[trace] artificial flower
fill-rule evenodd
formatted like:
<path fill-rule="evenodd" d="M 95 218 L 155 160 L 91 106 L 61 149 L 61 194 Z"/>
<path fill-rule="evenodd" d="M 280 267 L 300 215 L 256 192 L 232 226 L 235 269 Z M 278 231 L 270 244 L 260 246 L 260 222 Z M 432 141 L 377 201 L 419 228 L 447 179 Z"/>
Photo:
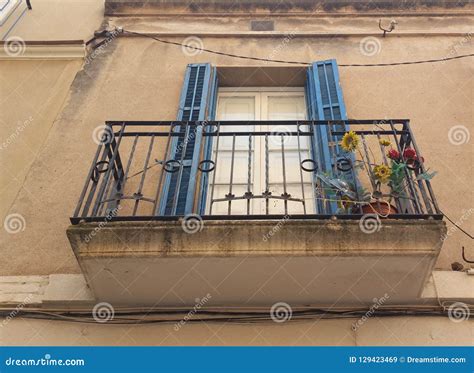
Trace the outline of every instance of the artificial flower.
<path fill-rule="evenodd" d="M 343 150 L 347 152 L 351 152 L 355 150 L 357 147 L 359 143 L 359 138 L 357 134 L 353 131 L 350 131 L 345 133 L 342 139 L 340 144 Z"/>
<path fill-rule="evenodd" d="M 388 157 L 393 160 L 398 160 L 400 158 L 400 154 L 397 150 L 393 149 L 390 149 L 387 154 Z"/>
<path fill-rule="evenodd" d="M 392 145 L 390 144 L 392 143 L 388 140 L 384 139 L 380 139 L 379 141 L 380 145 L 384 146 L 385 147 Z"/>
<path fill-rule="evenodd" d="M 388 182 L 391 175 L 391 170 L 388 166 L 384 165 L 378 165 L 374 167 L 373 172 L 376 179 L 382 183 L 384 183 Z"/>
<path fill-rule="evenodd" d="M 406 148 L 403 153 L 404 160 L 405 159 L 415 159 L 416 157 L 416 151 L 412 148 Z"/>

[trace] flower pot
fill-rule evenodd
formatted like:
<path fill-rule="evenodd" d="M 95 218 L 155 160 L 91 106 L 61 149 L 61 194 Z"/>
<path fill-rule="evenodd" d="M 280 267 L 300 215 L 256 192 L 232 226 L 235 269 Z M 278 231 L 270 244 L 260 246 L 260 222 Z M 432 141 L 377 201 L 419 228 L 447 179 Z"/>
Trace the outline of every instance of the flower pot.
<path fill-rule="evenodd" d="M 406 162 L 406 166 L 409 170 L 416 171 L 420 168 L 420 162 L 416 159 L 408 159 Z"/>
<path fill-rule="evenodd" d="M 364 205 L 360 206 L 360 211 L 361 209 L 362 214 L 377 214 L 381 217 L 386 217 L 392 214 L 396 214 L 398 211 L 396 207 L 392 205 L 385 202 L 371 202 L 371 203 Z"/>

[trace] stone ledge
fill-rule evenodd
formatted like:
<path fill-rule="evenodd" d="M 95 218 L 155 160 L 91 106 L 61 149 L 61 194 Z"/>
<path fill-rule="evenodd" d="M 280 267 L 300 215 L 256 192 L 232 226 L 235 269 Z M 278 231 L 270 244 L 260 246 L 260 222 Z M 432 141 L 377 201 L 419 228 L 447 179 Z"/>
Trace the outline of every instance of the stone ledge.
<path fill-rule="evenodd" d="M 165 12 L 181 10 L 181 12 L 197 13 L 228 12 L 231 4 L 232 12 L 243 12 L 277 14 L 283 12 L 293 12 L 340 13 L 349 11 L 366 12 L 408 11 L 432 9 L 461 10 L 466 8 L 470 9 L 470 0 L 437 0 L 433 1 L 415 0 L 408 2 L 401 2 L 390 0 L 323 0 L 316 2 L 312 0 L 295 0 L 286 2 L 271 0 L 241 0 L 237 3 L 230 0 L 195 0 L 191 3 L 185 0 L 153 0 L 141 1 L 119 0 L 105 0 L 105 15 L 112 16 L 125 14 L 136 15 L 162 14 Z"/>
<path fill-rule="evenodd" d="M 185 234 L 180 221 L 148 222 L 115 222 L 106 224 L 94 235 L 99 223 L 84 223 L 68 227 L 67 234 L 77 257 L 104 257 L 148 255 L 168 257 L 193 257 L 200 256 L 227 257 L 236 255 L 255 256 L 281 255 L 298 256 L 332 255 L 345 256 L 372 254 L 397 255 L 422 255 L 437 256 L 442 245 L 442 238 L 446 230 L 444 222 L 433 220 L 381 220 L 380 230 L 371 234 L 363 233 L 357 220 L 289 220 L 284 221 L 272 220 L 260 220 L 204 221 L 202 230 L 193 234 Z"/>
<path fill-rule="evenodd" d="M 81 40 L 47 41 L 42 42 L 32 41 L 26 41 L 20 40 L 15 42 L 17 44 L 11 47 L 11 51 L 10 52 L 6 41 L 0 41 L 0 60 L 71 60 L 84 59 L 86 55 L 85 43 Z"/>
<path fill-rule="evenodd" d="M 24 306 L 42 304 L 56 302 L 64 303 L 85 302 L 90 302 L 94 300 L 92 295 L 82 274 L 54 274 L 42 276 L 6 276 L 0 277 L 0 304 L 4 305 L 11 304 L 20 304 Z"/>

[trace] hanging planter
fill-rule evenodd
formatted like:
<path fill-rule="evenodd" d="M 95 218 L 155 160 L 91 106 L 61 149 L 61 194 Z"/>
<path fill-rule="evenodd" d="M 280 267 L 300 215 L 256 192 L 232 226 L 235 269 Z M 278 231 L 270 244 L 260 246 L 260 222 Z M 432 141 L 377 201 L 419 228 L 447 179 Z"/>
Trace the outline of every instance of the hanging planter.
<path fill-rule="evenodd" d="M 366 214 L 376 214 L 383 218 L 389 217 L 390 215 L 397 214 L 398 212 L 397 208 L 387 202 L 380 202 L 375 201 L 377 202 L 373 202 L 360 206 L 361 213 L 365 215 Z"/>

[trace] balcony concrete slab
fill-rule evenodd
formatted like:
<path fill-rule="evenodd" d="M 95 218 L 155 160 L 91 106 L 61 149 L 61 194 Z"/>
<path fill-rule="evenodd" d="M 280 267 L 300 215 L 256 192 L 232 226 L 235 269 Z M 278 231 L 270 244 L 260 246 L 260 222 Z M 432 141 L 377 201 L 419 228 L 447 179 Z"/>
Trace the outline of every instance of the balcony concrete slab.
<path fill-rule="evenodd" d="M 75 254 L 96 299 L 117 305 L 176 306 L 192 306 L 206 298 L 206 306 L 263 306 L 281 302 L 298 305 L 342 306 L 369 305 L 383 298 L 383 304 L 409 304 L 419 299 L 441 249 L 446 228 L 444 222 L 435 220 L 395 220 L 383 219 L 374 233 L 363 233 L 358 220 L 286 220 L 233 221 L 204 221 L 201 229 L 194 233 L 185 233 L 181 221 L 83 223 L 69 227 L 67 233 Z"/>

